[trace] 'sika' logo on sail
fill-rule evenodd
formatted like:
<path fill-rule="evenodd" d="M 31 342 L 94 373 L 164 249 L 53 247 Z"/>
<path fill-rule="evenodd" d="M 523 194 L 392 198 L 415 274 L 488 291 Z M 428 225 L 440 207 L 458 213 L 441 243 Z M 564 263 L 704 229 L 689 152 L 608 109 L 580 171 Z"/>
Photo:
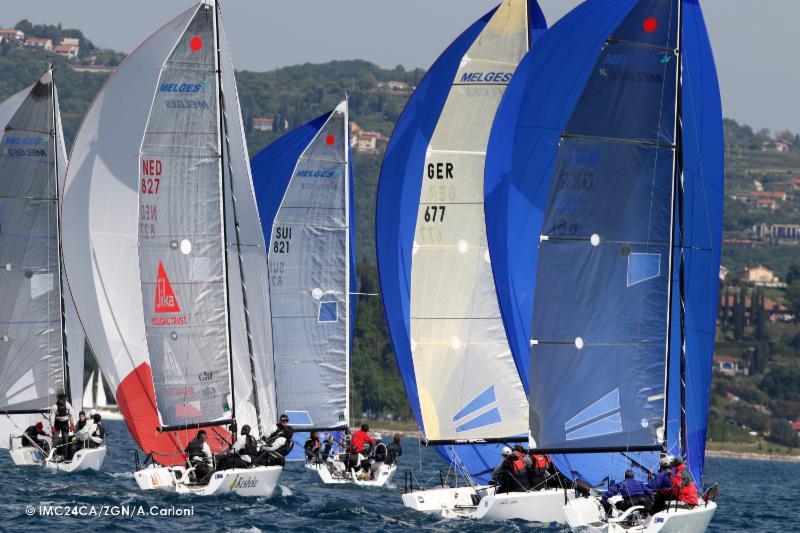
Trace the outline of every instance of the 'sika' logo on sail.
<path fill-rule="evenodd" d="M 181 310 L 172 288 L 165 270 L 161 261 L 159 261 L 155 297 L 155 304 L 154 308 L 155 312 L 160 314 L 165 313 L 177 313 Z"/>

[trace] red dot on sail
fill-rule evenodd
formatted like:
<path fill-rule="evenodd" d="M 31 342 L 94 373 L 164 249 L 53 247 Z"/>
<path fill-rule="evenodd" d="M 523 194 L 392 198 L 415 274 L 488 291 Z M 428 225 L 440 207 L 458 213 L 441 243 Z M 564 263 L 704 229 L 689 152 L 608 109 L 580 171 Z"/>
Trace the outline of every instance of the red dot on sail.
<path fill-rule="evenodd" d="M 335 141 L 335 136 L 331 135 L 328 135 L 326 139 L 326 143 L 329 145 L 333 145 Z"/>
<path fill-rule="evenodd" d="M 199 36 L 195 35 L 191 40 L 190 43 L 190 49 L 196 52 L 199 51 L 202 47 L 203 46 L 203 42 L 201 38 Z"/>
<path fill-rule="evenodd" d="M 644 30 L 649 33 L 655 32 L 658 26 L 657 20 L 654 18 L 650 17 L 645 20 L 643 26 Z"/>

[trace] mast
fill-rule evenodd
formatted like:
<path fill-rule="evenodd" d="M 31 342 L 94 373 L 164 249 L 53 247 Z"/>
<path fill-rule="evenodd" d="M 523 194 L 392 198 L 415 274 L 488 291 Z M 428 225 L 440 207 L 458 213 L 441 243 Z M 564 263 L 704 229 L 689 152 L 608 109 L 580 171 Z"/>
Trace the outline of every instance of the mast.
<path fill-rule="evenodd" d="M 67 349 L 67 339 L 65 323 L 65 308 L 63 284 L 65 279 L 63 275 L 60 218 L 60 202 L 58 168 L 58 149 L 59 151 L 56 94 L 53 66 L 51 62 L 48 66 L 48 71 L 50 78 L 50 87 L 52 118 L 50 136 L 52 140 L 54 180 L 54 189 L 56 205 L 56 238 L 57 242 L 59 286 L 60 323 L 62 343 L 62 358 L 64 377 L 64 394 L 71 399 L 71 386 L 69 374 L 69 355 Z"/>
<path fill-rule="evenodd" d="M 231 417 L 234 428 L 236 424 L 236 399 L 234 386 L 235 382 L 233 370 L 233 352 L 231 342 L 231 331 L 229 289 L 229 269 L 227 251 L 228 235 L 227 235 L 224 175 L 225 155 L 223 137 L 223 129 L 224 113 L 222 107 L 221 53 L 220 46 L 219 31 L 218 6 L 216 0 L 210 0 L 210 6 L 213 10 L 212 18 L 214 30 L 215 48 L 215 74 L 217 85 L 216 103 L 218 112 L 217 123 L 218 128 L 217 137 L 217 144 L 220 161 L 219 168 L 219 183 L 222 229 L 222 236 L 224 284 L 225 288 L 224 294 L 226 313 L 226 344 L 229 354 L 229 374 L 231 398 Z"/>
<path fill-rule="evenodd" d="M 351 317 L 350 298 L 352 288 L 350 286 L 351 265 L 350 260 L 350 223 L 350 187 L 349 156 L 350 150 L 349 127 L 349 100 L 345 92 L 344 127 L 344 158 L 345 162 L 344 169 L 345 243 L 345 306 L 347 321 L 345 325 L 345 351 L 346 355 L 345 376 L 345 427 L 349 431 L 350 413 L 350 384 L 351 332 Z"/>
<path fill-rule="evenodd" d="M 673 271 L 675 248 L 674 242 L 676 225 L 678 226 L 678 245 L 680 250 L 679 285 L 680 311 L 679 310 L 681 351 L 680 370 L 681 400 L 680 427 L 681 451 L 685 454 L 685 311 L 683 274 L 684 270 L 683 235 L 683 179 L 682 156 L 682 125 L 681 121 L 682 105 L 682 0 L 678 0 L 676 48 L 674 52 L 676 61 L 675 120 L 673 135 L 674 151 L 669 254 L 668 297 L 665 386 L 664 403 L 664 425 L 663 448 L 666 452 L 668 448 L 670 371 L 672 343 Z"/>
<path fill-rule="evenodd" d="M 239 270 L 247 344 L 248 350 L 251 382 L 253 393 L 253 400 L 259 432 L 262 432 L 263 421 L 261 416 L 255 365 L 252 334 L 246 289 L 245 272 L 241 251 L 240 227 L 236 205 L 236 197 L 232 177 L 232 168 L 228 160 L 228 186 L 230 191 L 231 207 L 235 232 L 235 241 Z M 221 67 L 222 63 L 219 33 L 219 4 L 217 3 L 214 9 L 215 31 L 217 60 L 218 97 L 220 128 L 220 141 L 230 154 L 229 139 L 227 133 L 225 109 L 225 102 L 222 87 Z M 233 360 L 233 349 L 229 343 L 231 355 L 230 359 L 231 375 L 231 390 L 233 398 L 233 403 L 235 407 Z M 223 216 L 223 227 L 225 232 L 226 278 L 227 280 L 227 225 Z M 224 156 L 221 156 L 221 164 L 224 186 L 224 166 L 226 162 Z M 230 343 L 230 312 L 228 318 L 228 334 Z M 226 292 L 231 289 L 226 281 Z M 224 188 L 222 205 L 225 206 Z M 235 410 L 233 417 L 235 421 Z"/>

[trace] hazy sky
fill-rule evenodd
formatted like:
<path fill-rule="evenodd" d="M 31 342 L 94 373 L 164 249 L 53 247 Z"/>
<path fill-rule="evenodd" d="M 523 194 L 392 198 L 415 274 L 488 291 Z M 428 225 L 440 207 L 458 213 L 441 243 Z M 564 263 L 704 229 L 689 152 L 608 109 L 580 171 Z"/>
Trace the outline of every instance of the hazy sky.
<path fill-rule="evenodd" d="M 384 67 L 428 67 L 450 41 L 469 24 L 494 6 L 497 0 L 223 0 L 223 14 L 236 69 L 263 70 L 306 62 L 318 63 L 336 59 L 366 59 Z M 800 8 L 799 0 L 701 0 L 710 32 L 719 71 L 725 115 L 759 128 L 800 130 L 800 109 L 796 95 L 800 86 L 800 62 L 795 47 Z M 194 3 L 190 0 L 27 0 L 23 2 L 4 2 L 0 14 L 0 25 L 8 28 L 23 18 L 40 23 L 61 23 L 66 27 L 77 27 L 98 45 L 128 52 L 171 16 Z M 539 0 L 550 25 L 577 4 L 580 0 Z"/>

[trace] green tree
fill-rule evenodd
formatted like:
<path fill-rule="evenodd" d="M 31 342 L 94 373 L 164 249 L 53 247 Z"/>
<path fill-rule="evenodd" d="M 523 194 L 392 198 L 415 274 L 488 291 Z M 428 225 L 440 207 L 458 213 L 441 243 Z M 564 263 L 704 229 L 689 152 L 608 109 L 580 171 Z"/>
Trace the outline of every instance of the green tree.
<path fill-rule="evenodd" d="M 733 335 L 735 340 L 741 340 L 744 335 L 745 320 L 744 313 L 744 290 L 742 287 L 735 299 L 732 318 L 733 324 Z"/>
<path fill-rule="evenodd" d="M 787 288 L 785 294 L 785 298 L 791 311 L 794 313 L 796 321 L 800 319 L 800 279 L 795 279 Z"/>

